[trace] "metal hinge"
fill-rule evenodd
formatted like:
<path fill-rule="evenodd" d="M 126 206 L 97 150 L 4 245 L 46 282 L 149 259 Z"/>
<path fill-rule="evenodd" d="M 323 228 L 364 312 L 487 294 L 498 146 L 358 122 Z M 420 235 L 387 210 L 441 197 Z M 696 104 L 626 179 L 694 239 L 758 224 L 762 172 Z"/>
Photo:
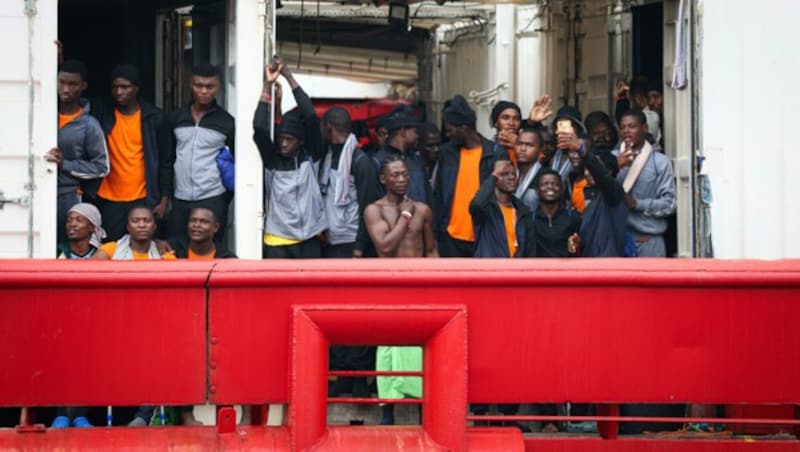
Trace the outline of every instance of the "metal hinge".
<path fill-rule="evenodd" d="M 0 190 L 0 209 L 4 208 L 5 204 L 10 203 L 17 204 L 23 207 L 28 207 L 30 203 L 30 199 L 29 196 L 22 196 L 14 198 L 7 198 L 2 190 Z"/>

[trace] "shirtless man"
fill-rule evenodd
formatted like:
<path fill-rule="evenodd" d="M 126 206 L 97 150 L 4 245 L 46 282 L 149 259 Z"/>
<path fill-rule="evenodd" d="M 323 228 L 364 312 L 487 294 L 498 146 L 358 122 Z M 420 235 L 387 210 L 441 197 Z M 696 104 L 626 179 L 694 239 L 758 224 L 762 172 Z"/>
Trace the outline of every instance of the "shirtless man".
<path fill-rule="evenodd" d="M 369 235 L 375 246 L 379 257 L 438 257 L 432 226 L 432 210 L 426 204 L 409 199 L 406 195 L 410 180 L 408 168 L 404 161 L 391 155 L 382 162 L 379 178 L 380 182 L 385 188 L 386 195 L 367 207 L 364 212 L 364 218 Z"/>
<path fill-rule="evenodd" d="M 406 195 L 410 180 L 409 171 L 405 161 L 394 155 L 389 155 L 382 162 L 379 177 L 380 182 L 384 187 L 386 195 L 365 208 L 364 217 L 367 230 L 379 257 L 439 257 L 432 229 L 432 211 L 428 205 L 411 200 Z M 420 371 L 422 367 L 422 348 L 417 346 L 393 346 L 379 345 L 376 350 L 376 371 Z M 420 377 L 377 377 L 378 397 L 387 399 L 422 398 L 422 383 Z M 382 408 L 381 426 L 394 424 L 394 404 L 384 404 Z"/>

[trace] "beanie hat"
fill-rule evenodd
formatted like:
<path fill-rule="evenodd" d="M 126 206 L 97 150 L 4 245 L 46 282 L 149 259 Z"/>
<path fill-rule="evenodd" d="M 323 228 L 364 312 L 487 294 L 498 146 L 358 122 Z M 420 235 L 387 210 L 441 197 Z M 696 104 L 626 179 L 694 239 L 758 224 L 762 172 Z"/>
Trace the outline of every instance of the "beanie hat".
<path fill-rule="evenodd" d="M 293 136 L 301 139 L 305 139 L 305 127 L 303 119 L 299 110 L 297 109 L 293 109 L 282 116 L 281 121 L 276 132 L 277 135 L 284 134 Z"/>
<path fill-rule="evenodd" d="M 468 104 L 465 98 L 461 95 L 457 95 L 452 98 L 450 105 L 445 108 L 443 113 L 444 121 L 457 126 L 462 125 L 474 125 L 476 118 L 476 113 Z"/>
<path fill-rule="evenodd" d="M 140 86 L 141 82 L 138 69 L 134 66 L 130 64 L 118 64 L 111 72 L 110 78 L 112 82 L 117 78 L 122 78 L 127 80 L 137 87 Z"/>
<path fill-rule="evenodd" d="M 507 109 L 515 109 L 521 118 L 521 111 L 518 105 L 512 102 L 508 101 L 499 101 L 492 109 L 490 114 L 491 126 L 494 128 L 498 118 L 503 111 Z"/>

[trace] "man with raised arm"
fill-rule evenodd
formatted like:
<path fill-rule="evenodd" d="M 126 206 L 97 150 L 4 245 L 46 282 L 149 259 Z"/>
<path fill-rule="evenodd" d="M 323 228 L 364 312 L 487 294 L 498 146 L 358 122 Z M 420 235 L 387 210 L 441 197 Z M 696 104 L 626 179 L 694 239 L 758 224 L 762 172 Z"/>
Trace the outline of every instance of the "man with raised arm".
<path fill-rule="evenodd" d="M 322 254 L 320 234 L 329 228 L 318 177 L 318 166 L 325 154 L 320 123 L 310 99 L 278 56 L 265 69 L 266 78 L 260 101 L 253 119 L 254 140 L 260 152 L 265 170 L 266 201 L 268 209 L 265 220 L 263 254 L 265 258 L 320 258 Z M 276 82 L 280 75 L 284 76 L 290 86 L 298 107 L 284 114 L 275 131 L 276 143 L 270 137 L 270 92 L 272 84 Z"/>

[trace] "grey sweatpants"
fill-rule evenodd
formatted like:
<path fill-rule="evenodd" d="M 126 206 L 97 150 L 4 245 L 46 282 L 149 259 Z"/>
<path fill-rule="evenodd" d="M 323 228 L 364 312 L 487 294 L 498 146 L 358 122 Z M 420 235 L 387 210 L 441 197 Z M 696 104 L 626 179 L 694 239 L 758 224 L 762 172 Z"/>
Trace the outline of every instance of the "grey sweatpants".
<path fill-rule="evenodd" d="M 645 235 L 629 230 L 636 244 L 637 252 L 637 257 L 666 257 L 666 249 L 664 240 L 662 235 Z"/>

